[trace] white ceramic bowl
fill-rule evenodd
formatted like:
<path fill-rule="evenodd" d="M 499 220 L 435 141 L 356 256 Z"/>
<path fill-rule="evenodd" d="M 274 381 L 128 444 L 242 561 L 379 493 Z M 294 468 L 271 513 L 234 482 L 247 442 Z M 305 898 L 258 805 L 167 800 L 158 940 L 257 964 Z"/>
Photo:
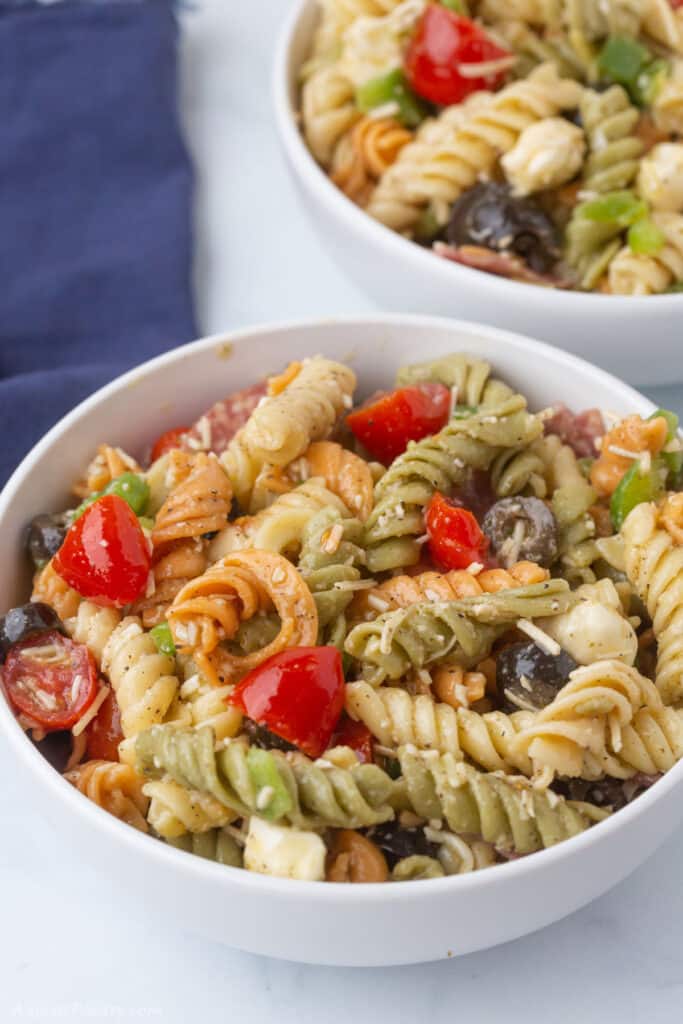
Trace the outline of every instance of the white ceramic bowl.
<path fill-rule="evenodd" d="M 520 936 L 572 912 L 624 878 L 658 846 L 683 816 L 683 762 L 616 816 L 558 847 L 481 872 L 426 882 L 386 885 L 345 885 L 285 881 L 221 866 L 173 849 L 118 822 L 67 785 L 28 740 L 0 696 L 0 731 L 16 759 L 16 784 L 25 787 L 25 799 L 50 818 L 63 841 L 74 843 L 74 855 L 101 866 L 104 881 L 123 903 L 142 904 L 155 916 L 165 915 L 172 926 L 192 929 L 209 937 L 247 950 L 291 960 L 342 965 L 386 965 L 432 960 L 484 948 Z M 97 443 L 106 440 L 139 455 L 158 433 L 178 423 L 189 422 L 217 398 L 281 368 L 285 360 L 320 353 L 352 363 L 364 393 L 387 385 L 399 364 L 461 350 L 489 359 L 501 375 L 528 396 L 532 407 L 540 408 L 559 398 L 576 409 L 598 404 L 621 413 L 653 411 L 650 402 L 617 380 L 562 351 L 495 329 L 444 320 L 397 315 L 249 329 L 226 337 L 211 337 L 171 352 L 116 380 L 75 409 L 36 446 L 13 475 L 0 497 L 0 610 L 24 603 L 28 593 L 28 576 L 21 543 L 23 528 L 35 513 L 66 508 L 69 483 L 79 475 Z"/>
<path fill-rule="evenodd" d="M 298 70 L 308 54 L 310 40 L 317 16 L 316 0 L 297 0 L 280 37 L 275 61 L 273 81 L 276 124 L 289 168 L 306 209 L 326 250 L 360 289 L 370 294 L 384 308 L 467 318 L 530 334 L 586 358 L 633 383 L 646 386 L 683 380 L 683 364 L 677 356 L 683 318 L 683 294 L 642 297 L 623 297 L 560 291 L 511 281 L 445 261 L 376 222 L 333 185 L 306 148 L 296 122 Z"/>

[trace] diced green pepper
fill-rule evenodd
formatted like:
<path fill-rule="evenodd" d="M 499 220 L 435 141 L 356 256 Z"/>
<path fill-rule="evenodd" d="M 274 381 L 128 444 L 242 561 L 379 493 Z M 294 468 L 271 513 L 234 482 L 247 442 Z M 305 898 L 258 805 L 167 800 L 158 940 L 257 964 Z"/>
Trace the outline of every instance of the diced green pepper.
<path fill-rule="evenodd" d="M 151 531 L 154 526 L 154 519 L 150 517 L 144 516 L 140 516 L 138 517 L 140 525 L 143 530 Z"/>
<path fill-rule="evenodd" d="M 477 407 L 465 405 L 456 405 L 453 411 L 452 416 L 453 419 L 465 419 L 477 412 Z"/>
<path fill-rule="evenodd" d="M 639 198 L 630 190 L 620 190 L 607 193 L 597 198 L 583 203 L 577 208 L 577 212 L 580 216 L 592 221 L 602 223 L 609 223 L 624 228 L 629 226 L 647 214 L 647 204 Z"/>
<path fill-rule="evenodd" d="M 635 462 L 633 466 L 625 473 L 613 494 L 610 504 L 610 513 L 615 530 L 619 530 L 631 510 L 641 503 L 655 500 L 661 493 L 663 489 L 662 476 L 658 467 L 654 465 L 650 470 L 643 470 L 639 462 Z"/>
<path fill-rule="evenodd" d="M 606 41 L 598 57 L 598 67 L 603 76 L 612 81 L 630 87 L 635 83 L 644 66 L 650 61 L 650 54 L 647 48 L 632 38 L 616 36 L 611 36 Z"/>
<path fill-rule="evenodd" d="M 632 94 L 636 103 L 641 106 L 649 106 L 654 102 L 662 87 L 670 75 L 671 71 L 669 63 L 662 58 L 651 61 L 640 73 L 632 90 Z"/>
<path fill-rule="evenodd" d="M 356 104 L 363 113 L 367 113 L 379 106 L 394 102 L 398 107 L 398 118 L 406 128 L 415 128 L 429 115 L 429 108 L 408 86 L 402 69 L 398 68 L 386 74 L 369 80 L 359 87 L 356 92 Z"/>
<path fill-rule="evenodd" d="M 665 236 L 655 223 L 647 217 L 641 217 L 629 227 L 627 238 L 631 251 L 637 254 L 654 255 L 661 250 L 665 242 Z"/>
<path fill-rule="evenodd" d="M 76 509 L 70 514 L 71 518 L 70 519 L 71 523 L 75 522 L 86 510 L 88 507 L 101 497 L 103 492 L 94 492 L 86 497 Z"/>
<path fill-rule="evenodd" d="M 293 808 L 293 801 L 278 771 L 274 756 L 268 751 L 252 746 L 247 753 L 247 766 L 251 780 L 256 790 L 256 808 L 258 815 L 272 821 L 278 820 Z"/>
<path fill-rule="evenodd" d="M 144 514 L 149 499 L 150 491 L 148 484 L 140 475 L 126 471 L 108 484 L 103 493 L 117 495 L 127 502 L 136 515 Z"/>
<path fill-rule="evenodd" d="M 673 484 L 678 482 L 683 466 L 683 451 L 665 452 L 661 453 L 660 457 L 664 462 L 667 468 L 669 482 Z M 667 443 L 680 439 L 678 434 L 679 418 L 674 412 L 664 409 L 658 409 L 647 419 L 651 420 L 660 417 L 665 419 L 668 426 L 667 439 Z"/>
<path fill-rule="evenodd" d="M 441 5 L 457 13 L 465 16 L 469 16 L 469 10 L 465 0 L 440 0 Z"/>
<path fill-rule="evenodd" d="M 150 630 L 150 634 L 159 652 L 166 655 L 175 656 L 176 650 L 170 627 L 167 622 L 161 622 Z"/>

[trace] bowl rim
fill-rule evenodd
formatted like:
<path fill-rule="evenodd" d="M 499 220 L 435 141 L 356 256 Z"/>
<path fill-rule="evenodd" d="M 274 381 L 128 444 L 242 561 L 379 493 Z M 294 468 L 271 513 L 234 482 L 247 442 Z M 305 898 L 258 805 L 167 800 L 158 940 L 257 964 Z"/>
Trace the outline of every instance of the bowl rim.
<path fill-rule="evenodd" d="M 595 843 L 607 841 L 612 833 L 621 829 L 661 799 L 683 779 L 683 761 L 678 762 L 634 802 L 576 836 L 529 856 L 496 865 L 496 872 L 482 871 L 430 880 L 429 888 L 402 885 L 387 887 L 383 882 L 356 886 L 351 894 L 344 883 L 323 883 L 276 878 L 218 864 L 154 839 L 123 823 L 81 795 L 54 768 L 26 736 L 4 698 L 0 699 L 0 732 L 36 784 L 48 786 L 55 800 L 87 823 L 145 858 L 147 863 L 160 862 L 188 877 L 239 885 L 250 891 L 255 889 L 282 900 L 292 896 L 321 899 L 326 903 L 374 903 L 386 900 L 413 901 L 421 893 L 439 896 L 494 883 L 516 880 L 530 871 L 547 868 Z M 158 369 L 193 358 L 228 342 L 239 346 L 255 336 L 341 325 L 358 328 L 396 327 L 461 330 L 517 349 L 524 356 L 533 356 L 544 364 L 553 363 L 590 373 L 595 385 L 608 384 L 622 391 L 625 400 L 632 402 L 635 410 L 654 411 L 654 404 L 626 383 L 577 356 L 519 334 L 473 322 L 418 314 L 411 315 L 378 313 L 266 323 L 207 336 L 146 361 L 105 385 L 68 412 L 26 455 L 0 493 L 0 526 L 18 491 L 48 448 L 81 419 L 97 408 L 100 402 L 157 373 Z"/>
<path fill-rule="evenodd" d="M 380 248 L 388 259 L 402 259 L 417 275 L 427 271 L 451 288 L 458 282 L 463 289 L 477 284 L 495 294 L 504 295 L 510 301 L 529 301 L 531 296 L 553 296 L 546 300 L 559 315 L 595 316 L 598 310 L 616 315 L 627 313 L 641 317 L 654 300 L 658 302 L 657 313 L 680 312 L 683 295 L 662 293 L 648 296 L 621 296 L 544 287 L 527 282 L 514 281 L 436 257 L 432 252 L 375 220 L 336 187 L 305 145 L 290 99 L 291 79 L 290 56 L 304 18 L 317 4 L 317 0 L 295 0 L 277 38 L 271 81 L 271 90 L 277 131 L 285 151 L 298 176 L 322 204 L 326 206 L 371 248 Z"/>

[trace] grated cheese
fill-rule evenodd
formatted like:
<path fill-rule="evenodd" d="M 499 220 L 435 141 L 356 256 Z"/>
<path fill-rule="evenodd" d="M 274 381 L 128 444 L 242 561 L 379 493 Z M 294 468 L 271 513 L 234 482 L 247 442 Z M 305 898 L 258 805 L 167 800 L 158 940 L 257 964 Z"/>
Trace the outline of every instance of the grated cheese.
<path fill-rule="evenodd" d="M 458 73 L 464 78 L 476 78 L 485 77 L 507 71 L 517 63 L 517 55 L 510 55 L 493 60 L 475 62 L 459 63 L 457 66 Z"/>
<path fill-rule="evenodd" d="M 110 687 L 106 685 L 102 685 L 94 701 L 85 713 L 71 729 L 73 736 L 78 737 L 96 716 L 100 708 L 106 699 L 110 692 Z"/>
<path fill-rule="evenodd" d="M 517 628 L 531 638 L 544 653 L 556 657 L 560 656 L 562 648 L 559 643 L 530 620 L 526 619 L 519 619 L 516 624 Z"/>

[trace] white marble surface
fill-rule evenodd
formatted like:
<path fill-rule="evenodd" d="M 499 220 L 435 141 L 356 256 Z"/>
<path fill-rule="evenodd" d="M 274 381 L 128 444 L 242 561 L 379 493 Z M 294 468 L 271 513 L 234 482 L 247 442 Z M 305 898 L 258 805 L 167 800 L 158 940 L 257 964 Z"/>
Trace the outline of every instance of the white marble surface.
<path fill-rule="evenodd" d="M 5 749 L 0 743 L 0 892 L 2 919 L 0 962 L 0 1021 L 160 1020 L 172 1024 L 233 1017 L 252 1022 L 326 1022 L 428 1019 L 436 1024 L 460 1018 L 483 1024 L 544 1020 L 557 1024 L 591 1021 L 660 1024 L 681 1020 L 683 911 L 680 865 L 683 861 L 683 829 L 631 878 L 591 906 L 547 930 L 504 947 L 437 964 L 398 969 L 344 970 L 293 965 L 235 952 L 159 926 L 140 906 L 125 907 L 111 899 L 104 876 L 69 857 L 63 838 L 33 814 Z M 183 57 L 184 77 L 183 106 L 189 139 L 199 167 L 197 283 L 203 329 L 211 331 L 261 320 L 371 310 L 373 304 L 342 279 L 300 214 L 276 147 L 269 107 L 269 66 L 274 39 L 285 8 L 285 0 L 197 0 L 198 10 L 184 16 Z M 683 389 L 671 389 L 666 401 L 681 406 Z"/>

